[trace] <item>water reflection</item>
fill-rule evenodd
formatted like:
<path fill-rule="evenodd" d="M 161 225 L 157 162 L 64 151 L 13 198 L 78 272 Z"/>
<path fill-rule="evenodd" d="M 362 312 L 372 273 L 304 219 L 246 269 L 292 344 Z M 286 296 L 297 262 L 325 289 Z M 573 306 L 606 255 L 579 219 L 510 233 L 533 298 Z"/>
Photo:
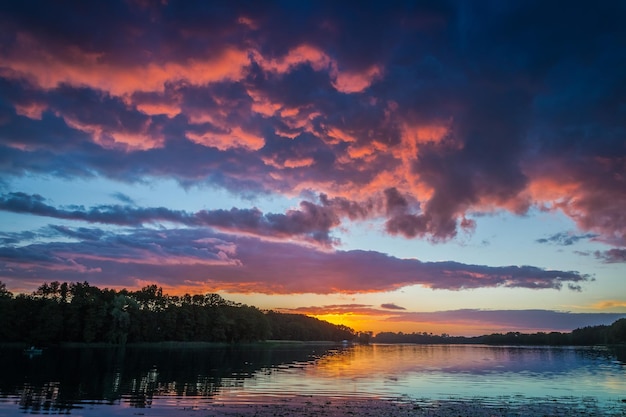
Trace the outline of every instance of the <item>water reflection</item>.
<path fill-rule="evenodd" d="M 621 401 L 626 391 L 626 349 L 468 346 L 458 345 L 380 345 L 351 347 L 312 345 L 262 345 L 205 347 L 49 348 L 41 356 L 29 357 L 20 349 L 0 348 L 0 359 L 3 369 L 0 375 L 0 415 L 71 413 L 77 408 L 97 406 L 129 407 L 137 409 L 162 407 L 166 404 L 187 407 L 214 402 L 250 402 L 292 395 L 322 395 L 334 397 L 371 396 L 390 398 L 425 398 L 431 400 L 453 398 L 533 398 L 537 397 L 582 398 L 594 401 Z"/>
<path fill-rule="evenodd" d="M 582 368 L 600 360 L 609 361 L 615 356 L 613 352 L 603 347 L 591 348 L 563 347 L 526 347 L 471 345 L 374 345 L 372 346 L 358 346 L 339 355 L 328 355 L 316 365 L 316 372 L 324 372 L 340 374 L 346 372 L 355 377 L 369 377 L 375 374 L 403 374 L 409 372 L 427 372 L 431 371 L 451 373 L 467 373 L 479 376 L 502 371 L 517 373 L 522 372 L 543 374 L 550 373 L 556 374 L 570 372 L 573 366 Z"/>
<path fill-rule="evenodd" d="M 279 379 L 280 384 L 273 380 L 257 381 L 256 391 L 277 394 L 276 387 L 280 386 L 283 394 L 305 392 L 314 395 L 341 396 L 372 396 L 395 399 L 399 397 L 437 399 L 487 397 L 527 398 L 532 397 L 561 397 L 582 398 L 618 401 L 626 390 L 626 374 L 623 367 L 615 366 L 614 359 L 609 350 L 598 348 L 549 348 L 466 346 L 375 345 L 364 347 L 360 346 L 321 358 L 314 367 L 307 367 L 299 372 L 283 372 Z"/>
<path fill-rule="evenodd" d="M 255 345 L 231 347 L 193 347 L 62 348 L 48 348 L 41 356 L 31 357 L 24 355 L 21 349 L 0 348 L 0 359 L 4 368 L 0 376 L 0 401 L 6 404 L 8 399 L 18 399 L 20 411 L 36 414 L 46 411 L 64 412 L 86 404 L 125 404 L 137 408 L 151 407 L 155 397 L 164 396 L 212 398 L 224 388 L 242 388 L 244 381 L 259 372 L 286 364 L 301 363 L 311 363 L 331 348 L 327 346 L 273 346 Z"/>
<path fill-rule="evenodd" d="M 30 411 L 34 414 L 38 414 L 42 412 L 48 412 L 59 408 L 56 406 L 59 393 L 59 382 L 51 382 L 45 384 L 41 387 L 37 388 L 29 384 L 25 384 L 21 393 L 19 403 L 20 409 L 26 411 Z"/>

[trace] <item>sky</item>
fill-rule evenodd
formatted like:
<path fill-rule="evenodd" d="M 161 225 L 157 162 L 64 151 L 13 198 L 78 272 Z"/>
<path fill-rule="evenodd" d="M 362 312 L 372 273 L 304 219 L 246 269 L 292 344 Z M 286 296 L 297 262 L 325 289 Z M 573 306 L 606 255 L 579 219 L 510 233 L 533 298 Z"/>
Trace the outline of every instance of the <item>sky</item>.
<path fill-rule="evenodd" d="M 88 282 L 101 288 L 136 289 L 156 283 L 169 294 L 218 292 L 227 299 L 266 309 L 307 314 L 362 331 L 426 332 L 471 335 L 508 331 L 568 331 L 583 326 L 609 324 L 626 315 L 626 53 L 626 2 L 464 1 L 180 1 L 115 0 L 103 2 L 4 1 L 0 6 L 0 280 L 13 293 L 29 293 L 45 282 Z"/>

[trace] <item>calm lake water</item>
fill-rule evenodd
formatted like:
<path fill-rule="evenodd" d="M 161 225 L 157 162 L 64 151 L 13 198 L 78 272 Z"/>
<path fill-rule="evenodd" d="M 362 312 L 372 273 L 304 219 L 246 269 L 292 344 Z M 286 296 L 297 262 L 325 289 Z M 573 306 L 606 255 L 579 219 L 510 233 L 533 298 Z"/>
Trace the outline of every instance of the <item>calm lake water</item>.
<path fill-rule="evenodd" d="M 14 416 L 28 414 L 112 415 L 166 415 L 179 413 L 184 410 L 204 410 L 209 404 L 271 402 L 287 396 L 318 395 L 336 398 L 355 397 L 372 397 L 397 400 L 417 400 L 427 402 L 442 400 L 478 400 L 489 403 L 536 401 L 592 402 L 600 408 L 626 410 L 626 353 L 625 349 L 550 347 L 500 347 L 477 345 L 379 345 L 346 347 L 325 345 L 288 344 L 205 347 L 47 348 L 42 354 L 29 357 L 21 349 L 0 347 L 0 416 Z"/>

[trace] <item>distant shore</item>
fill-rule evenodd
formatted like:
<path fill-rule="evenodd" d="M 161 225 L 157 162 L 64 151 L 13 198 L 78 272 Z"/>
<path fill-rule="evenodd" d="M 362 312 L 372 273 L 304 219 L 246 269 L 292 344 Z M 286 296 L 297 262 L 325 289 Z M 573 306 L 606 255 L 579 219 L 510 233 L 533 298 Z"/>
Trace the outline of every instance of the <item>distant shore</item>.
<path fill-rule="evenodd" d="M 39 344 L 35 345 L 24 342 L 12 342 L 0 341 L 0 347 L 9 348 L 27 348 L 33 346 L 40 348 L 56 347 L 65 348 L 140 348 L 184 349 L 228 347 L 247 346 L 265 346 L 269 347 L 278 346 L 296 346 L 300 345 L 327 346 L 383 345 L 392 345 L 396 344 L 405 345 L 426 345 L 433 346 L 444 345 L 448 346 L 459 345 L 473 345 L 513 347 L 537 347 L 558 348 L 575 347 L 578 345 L 514 345 L 510 344 L 460 343 L 387 343 L 375 342 L 364 344 L 356 343 L 352 342 L 348 343 L 337 341 L 327 341 L 319 340 L 315 341 L 299 340 L 261 340 L 263 341 L 239 342 L 232 343 L 224 342 L 180 341 L 138 342 L 134 342 L 122 344 L 99 342 L 60 342 L 49 344 Z M 624 356 L 623 349 L 626 349 L 626 343 L 601 343 L 586 345 L 588 346 L 605 347 L 609 348 L 620 349 L 621 356 Z"/>

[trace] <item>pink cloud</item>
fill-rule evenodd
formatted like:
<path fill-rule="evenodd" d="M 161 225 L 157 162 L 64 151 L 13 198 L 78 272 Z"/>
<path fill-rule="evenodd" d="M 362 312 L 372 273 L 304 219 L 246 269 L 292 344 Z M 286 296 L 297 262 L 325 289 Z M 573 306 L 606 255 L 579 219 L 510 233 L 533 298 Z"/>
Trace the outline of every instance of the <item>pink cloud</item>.
<path fill-rule="evenodd" d="M 138 249 L 131 252 L 132 256 L 120 256 L 117 254 L 114 256 L 106 256 L 94 254 L 57 252 L 55 255 L 62 259 L 67 259 L 74 264 L 79 271 L 84 273 L 91 272 L 100 272 L 103 270 L 99 268 L 89 270 L 75 261 L 77 260 L 82 261 L 111 262 L 121 264 L 131 264 L 157 266 L 205 266 L 239 266 L 242 264 L 236 259 L 230 258 L 226 252 L 222 251 L 217 251 L 215 259 L 204 259 L 200 257 L 188 256 L 179 256 L 166 251 L 152 250 L 142 250 Z"/>
<path fill-rule="evenodd" d="M 47 110 L 48 105 L 41 103 L 31 102 L 33 103 L 28 103 L 23 105 L 19 104 L 15 104 L 16 113 L 30 118 L 32 119 L 41 120 L 43 111 Z"/>
<path fill-rule="evenodd" d="M 109 126 L 81 121 L 70 115 L 60 115 L 69 126 L 85 133 L 97 144 L 104 148 L 113 149 L 120 149 L 126 151 L 151 149 L 163 146 L 164 137 L 156 132 L 149 132 L 151 121 L 147 120 L 142 128 L 138 131 L 128 131 L 122 126 Z"/>
<path fill-rule="evenodd" d="M 339 91 L 345 93 L 356 93 L 361 92 L 368 88 L 375 80 L 382 78 L 383 72 L 381 68 L 377 65 L 375 65 L 361 72 L 335 71 L 335 79 L 333 82 L 333 86 Z"/>
<path fill-rule="evenodd" d="M 0 279 L 10 278 L 12 281 L 37 277 L 41 280 L 88 280 L 95 284 L 132 285 L 135 279 L 150 280 L 165 285 L 175 285 L 184 276 L 187 283 L 229 292 L 252 292 L 268 294 L 328 293 L 348 293 L 385 292 L 412 285 L 419 285 L 436 289 L 456 290 L 474 288 L 512 287 L 536 289 L 559 289 L 564 285 L 576 289 L 591 278 L 574 271 L 547 270 L 533 267 L 494 267 L 447 262 L 423 262 L 413 259 L 401 259 L 376 252 L 322 250 L 298 244 L 264 240 L 242 236 L 218 234 L 207 229 L 153 230 L 139 229 L 121 238 L 113 234 L 81 233 L 94 236 L 85 240 L 32 244 L 17 248 L 0 248 Z M 56 229 L 64 236 L 72 230 Z M 322 217 L 313 222 L 333 221 Z"/>
<path fill-rule="evenodd" d="M 496 332 L 518 331 L 522 332 L 553 331 L 563 331 L 568 332 L 580 327 L 610 324 L 624 315 L 619 313 L 576 313 L 546 310 L 496 310 L 462 309 L 458 310 L 427 312 L 404 312 L 396 314 L 385 320 L 395 322 L 407 322 L 435 324 L 443 325 L 453 323 L 460 328 L 464 325 L 471 327 L 481 327 Z"/>
<path fill-rule="evenodd" d="M 253 151 L 261 149 L 264 145 L 265 141 L 263 137 L 246 131 L 239 126 L 235 126 L 224 133 L 210 132 L 199 134 L 195 132 L 187 132 L 185 136 L 195 143 L 205 146 L 214 147 L 222 151 L 233 148 L 245 148 Z"/>
<path fill-rule="evenodd" d="M 17 36 L 17 42 L 4 57 L 6 66 L 16 74 L 32 79 L 42 88 L 52 89 L 64 84 L 80 87 L 85 86 L 104 91 L 116 96 L 124 96 L 139 91 L 147 91 L 162 92 L 167 83 L 183 81 L 196 85 L 201 85 L 226 80 L 241 80 L 249 63 L 248 51 L 234 48 L 225 48 L 206 58 L 194 59 L 190 58 L 180 62 L 172 61 L 140 63 L 110 61 L 106 53 L 86 52 L 74 46 L 59 48 L 49 48 L 47 43 L 25 32 L 20 32 Z"/>
<path fill-rule="evenodd" d="M 603 158 L 583 158 L 575 162 L 562 157 L 551 158 L 545 163 L 528 167 L 532 181 L 528 188 L 530 196 L 537 204 L 549 210 L 560 210 L 574 220 L 581 230 L 599 233 L 598 239 L 610 244 L 621 247 L 626 246 L 626 219 L 623 209 L 626 205 L 626 195 L 623 191 L 626 186 L 626 177 L 617 173 L 626 169 L 626 159 L 621 157 Z"/>
<path fill-rule="evenodd" d="M 319 71 L 328 70 L 337 64 L 322 50 L 312 45 L 302 44 L 292 49 L 285 55 L 279 58 L 266 58 L 256 51 L 254 54 L 254 59 L 267 71 L 282 73 L 290 72 L 295 67 L 304 64 L 309 64 L 314 70 Z"/>
<path fill-rule="evenodd" d="M 150 116 L 164 114 L 171 118 L 181 113 L 180 107 L 174 104 L 158 103 L 139 103 L 136 105 L 136 109 Z"/>
<path fill-rule="evenodd" d="M 304 157 L 306 158 L 300 158 L 296 159 L 294 158 L 285 160 L 284 165 L 285 168 L 300 168 L 307 167 L 313 165 L 314 161 L 314 159 L 309 157 Z"/>
<path fill-rule="evenodd" d="M 253 53 L 254 58 L 266 71 L 275 72 L 281 74 L 288 73 L 298 66 L 304 64 L 310 65 L 316 71 L 324 71 L 328 72 L 332 79 L 332 84 L 337 91 L 344 93 L 356 93 L 364 91 L 367 88 L 376 80 L 382 77 L 383 71 L 379 65 L 373 65 L 366 69 L 361 71 L 351 71 L 341 70 L 337 60 L 328 55 L 327 53 L 318 47 L 310 44 L 302 44 L 289 50 L 288 53 L 278 58 L 268 58 L 263 56 L 257 52 Z"/>

